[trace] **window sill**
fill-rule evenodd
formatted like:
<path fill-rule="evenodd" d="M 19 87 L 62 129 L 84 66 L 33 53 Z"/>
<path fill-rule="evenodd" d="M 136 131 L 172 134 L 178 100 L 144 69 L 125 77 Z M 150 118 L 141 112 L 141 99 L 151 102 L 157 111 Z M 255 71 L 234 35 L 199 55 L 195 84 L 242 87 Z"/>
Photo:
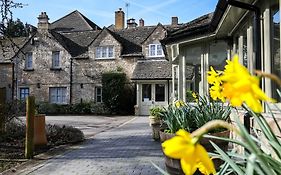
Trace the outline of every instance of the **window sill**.
<path fill-rule="evenodd" d="M 115 60 L 117 58 L 113 57 L 111 58 L 95 58 L 95 60 Z"/>
<path fill-rule="evenodd" d="M 63 69 L 61 68 L 50 68 L 50 70 L 57 71 L 61 71 Z"/>
<path fill-rule="evenodd" d="M 26 68 L 22 70 L 27 71 L 34 71 L 34 69 L 32 68 L 27 68 L 29 69 Z"/>

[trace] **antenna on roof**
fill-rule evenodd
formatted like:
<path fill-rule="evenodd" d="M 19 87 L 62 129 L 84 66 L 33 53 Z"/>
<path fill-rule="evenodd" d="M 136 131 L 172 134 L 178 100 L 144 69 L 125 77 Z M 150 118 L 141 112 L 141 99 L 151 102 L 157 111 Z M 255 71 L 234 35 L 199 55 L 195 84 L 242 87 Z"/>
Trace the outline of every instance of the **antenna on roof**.
<path fill-rule="evenodd" d="M 126 17 L 128 21 L 128 14 L 129 12 L 128 11 L 130 4 L 131 3 L 127 2 L 125 3 L 126 11 Z"/>

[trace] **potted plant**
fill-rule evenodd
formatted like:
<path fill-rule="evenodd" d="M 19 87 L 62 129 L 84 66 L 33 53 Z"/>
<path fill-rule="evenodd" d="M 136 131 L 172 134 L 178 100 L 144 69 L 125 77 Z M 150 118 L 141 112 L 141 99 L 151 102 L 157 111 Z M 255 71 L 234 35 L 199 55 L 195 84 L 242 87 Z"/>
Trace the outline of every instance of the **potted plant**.
<path fill-rule="evenodd" d="M 168 139 L 172 138 L 178 130 L 183 129 L 190 133 L 201 127 L 208 122 L 213 120 L 217 120 L 230 121 L 229 117 L 231 112 L 231 106 L 226 106 L 221 102 L 210 100 L 206 97 L 199 97 L 198 101 L 193 105 L 188 105 L 181 101 L 177 101 L 174 103 L 169 105 L 162 113 L 162 119 L 164 123 L 167 127 L 164 131 L 160 131 L 160 137 L 161 143 Z M 168 173 L 173 174 L 184 174 L 181 168 L 180 161 L 177 159 L 173 159 L 165 156 L 165 162 Z M 204 138 L 199 141 L 209 152 L 213 151 L 214 149 L 209 142 L 208 138 Z M 208 134 L 220 135 L 224 135 L 225 137 L 229 137 L 229 131 L 225 130 L 221 130 L 213 130 Z M 227 142 L 222 142 L 217 144 L 227 149 Z M 215 142 L 217 141 L 211 140 Z"/>
<path fill-rule="evenodd" d="M 149 117 L 150 125 L 152 128 L 152 138 L 155 140 L 159 140 L 160 138 L 159 133 L 161 122 L 161 112 L 163 112 L 163 108 L 159 106 L 155 106 L 155 107 L 150 108 L 149 113 L 150 114 Z"/>

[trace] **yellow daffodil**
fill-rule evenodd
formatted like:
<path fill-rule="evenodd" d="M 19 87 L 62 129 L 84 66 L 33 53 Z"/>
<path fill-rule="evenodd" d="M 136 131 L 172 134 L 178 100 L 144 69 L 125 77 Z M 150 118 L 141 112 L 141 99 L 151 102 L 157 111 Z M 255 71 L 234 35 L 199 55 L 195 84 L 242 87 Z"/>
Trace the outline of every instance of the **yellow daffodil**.
<path fill-rule="evenodd" d="M 192 138 L 191 134 L 182 129 L 177 132 L 175 136 L 169 140 L 165 141 L 162 145 L 165 155 L 172 158 L 179 159 L 180 159 L 182 169 L 186 175 L 190 175 L 194 174 L 197 169 L 202 173 L 206 175 L 213 174 L 217 173 L 216 172 L 213 163 L 204 147 L 198 143 L 198 139 L 196 138 Z"/>
<path fill-rule="evenodd" d="M 215 71 L 213 67 L 211 65 L 210 70 L 209 72 L 208 70 L 208 75 L 207 79 L 209 84 L 221 83 L 220 82 L 222 81 L 219 79 L 221 72 L 219 72 L 219 73 Z"/>
<path fill-rule="evenodd" d="M 178 100 L 175 102 L 175 106 L 178 108 L 183 107 L 181 106 L 185 106 L 185 104 L 182 100 Z"/>
<path fill-rule="evenodd" d="M 262 106 L 260 101 L 262 100 L 267 101 L 273 101 L 273 100 L 266 96 L 264 92 L 260 89 L 259 84 L 260 81 L 258 76 L 252 76 L 247 69 L 247 68 L 240 64 L 238 56 L 234 56 L 233 61 L 228 61 L 223 75 L 222 74 L 221 79 L 223 83 L 222 91 L 222 95 L 229 99 L 232 106 L 241 106 L 244 101 L 250 109 L 251 108 L 254 112 L 258 113 L 262 112 Z"/>
<path fill-rule="evenodd" d="M 220 100 L 224 102 L 225 102 L 225 99 L 223 95 L 222 94 L 222 87 L 220 83 L 218 82 L 216 83 L 214 83 L 210 88 L 210 92 L 209 90 L 211 98 L 215 100 Z"/>

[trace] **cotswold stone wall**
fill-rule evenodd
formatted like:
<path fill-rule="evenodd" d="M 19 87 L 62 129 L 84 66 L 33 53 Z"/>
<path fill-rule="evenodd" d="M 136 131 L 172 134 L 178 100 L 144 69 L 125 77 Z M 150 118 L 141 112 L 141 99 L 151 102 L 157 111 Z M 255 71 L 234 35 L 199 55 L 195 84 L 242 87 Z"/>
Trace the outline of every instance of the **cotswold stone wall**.
<path fill-rule="evenodd" d="M 78 103 L 82 101 L 95 101 L 95 87 L 102 85 L 101 78 L 103 72 L 114 71 L 121 68 L 127 75 L 130 80 L 131 77 L 136 64 L 136 58 L 123 58 L 120 56 L 122 47 L 118 41 L 107 32 L 103 31 L 89 47 L 89 59 L 74 59 L 73 64 L 73 103 Z M 95 56 L 96 46 L 114 46 L 114 59 L 96 59 Z"/>
<path fill-rule="evenodd" d="M 70 59 L 71 57 L 69 53 L 55 40 L 51 34 L 47 33 L 42 34 L 38 33 L 35 37 L 38 39 L 32 43 L 28 43 L 23 49 L 24 53 L 28 52 L 32 52 L 33 62 L 33 70 L 25 70 L 25 59 L 23 54 L 19 54 L 19 65 L 17 77 L 19 85 L 18 83 L 19 88 L 22 87 L 30 87 L 30 95 L 35 95 L 37 101 L 42 101 L 49 102 L 49 87 L 67 87 L 67 101 L 69 101 L 69 96 L 70 74 Z M 62 69 L 56 70 L 52 69 L 52 51 L 60 51 L 60 56 L 61 60 L 60 64 Z"/>

